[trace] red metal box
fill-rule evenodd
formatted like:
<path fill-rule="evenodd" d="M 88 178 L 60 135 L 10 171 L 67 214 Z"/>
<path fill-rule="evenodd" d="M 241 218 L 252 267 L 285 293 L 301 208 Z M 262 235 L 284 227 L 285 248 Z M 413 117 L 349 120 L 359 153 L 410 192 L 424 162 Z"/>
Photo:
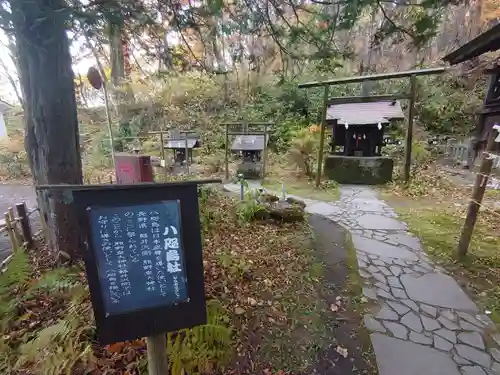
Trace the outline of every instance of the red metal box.
<path fill-rule="evenodd" d="M 150 156 L 125 153 L 115 153 L 115 162 L 117 181 L 118 184 L 129 184 L 145 182 L 154 182 L 153 171 Z"/>

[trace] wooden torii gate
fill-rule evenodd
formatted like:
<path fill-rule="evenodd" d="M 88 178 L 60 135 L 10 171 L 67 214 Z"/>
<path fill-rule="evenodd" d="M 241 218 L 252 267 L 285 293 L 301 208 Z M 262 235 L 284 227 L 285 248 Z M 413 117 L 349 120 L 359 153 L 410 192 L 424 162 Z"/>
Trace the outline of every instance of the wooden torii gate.
<path fill-rule="evenodd" d="M 415 111 L 414 106 L 417 81 L 416 76 L 440 74 L 444 72 L 445 68 L 440 67 L 427 69 L 369 75 L 364 75 L 353 77 L 347 77 L 321 81 L 304 83 L 297 86 L 301 88 L 324 87 L 323 108 L 321 123 L 320 140 L 316 178 L 316 186 L 319 186 L 321 181 L 324 146 L 325 131 L 327 119 L 327 106 L 333 102 L 336 104 L 353 103 L 359 103 L 382 100 L 390 100 L 409 99 L 408 124 L 406 129 L 405 150 L 404 181 L 408 182 L 410 178 L 411 158 L 411 150 L 413 131 L 413 123 Z M 392 79 L 400 79 L 404 78 L 410 78 L 410 93 L 398 93 L 387 95 L 359 96 L 352 96 L 329 98 L 329 86 L 342 84 L 359 83 Z"/>

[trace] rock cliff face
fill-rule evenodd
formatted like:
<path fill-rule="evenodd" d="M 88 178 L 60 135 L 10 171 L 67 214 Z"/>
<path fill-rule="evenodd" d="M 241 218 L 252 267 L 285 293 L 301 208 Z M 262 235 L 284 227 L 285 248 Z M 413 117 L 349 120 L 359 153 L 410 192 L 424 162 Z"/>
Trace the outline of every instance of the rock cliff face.
<path fill-rule="evenodd" d="M 348 45 L 352 48 L 358 58 L 356 63 L 367 72 L 403 71 L 413 69 L 420 65 L 440 62 L 443 56 L 467 42 L 497 22 L 496 13 L 500 6 L 493 4 L 498 0 L 473 0 L 468 2 L 452 2 L 443 12 L 443 18 L 435 37 L 425 46 L 417 50 L 411 47 L 411 40 L 407 35 L 403 35 L 400 40 L 390 38 L 377 45 L 371 43 L 382 24 L 386 15 L 404 25 L 405 12 L 404 7 L 387 8 L 384 13 L 380 10 L 367 15 L 359 21 L 355 28 L 348 33 L 338 33 L 341 44 Z M 480 61 L 468 63 L 464 68 L 468 70 Z"/>

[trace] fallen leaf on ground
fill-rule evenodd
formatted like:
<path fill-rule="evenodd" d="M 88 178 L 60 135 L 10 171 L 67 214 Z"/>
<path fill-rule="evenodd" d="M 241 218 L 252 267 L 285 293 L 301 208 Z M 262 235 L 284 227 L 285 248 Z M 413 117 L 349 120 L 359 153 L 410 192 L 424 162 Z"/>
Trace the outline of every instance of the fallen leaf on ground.
<path fill-rule="evenodd" d="M 121 352 L 125 345 L 125 343 L 121 342 L 113 344 L 112 344 L 107 347 L 107 351 L 113 353 L 117 353 Z"/>
<path fill-rule="evenodd" d="M 348 350 L 347 349 L 340 346 L 337 346 L 335 350 L 336 350 L 337 354 L 338 353 L 345 358 L 346 358 L 348 354 Z"/>
<path fill-rule="evenodd" d="M 33 313 L 29 312 L 25 314 L 18 318 L 19 321 L 24 321 L 30 318 L 32 314 Z"/>
<path fill-rule="evenodd" d="M 244 309 L 240 307 L 236 307 L 234 311 L 236 313 L 234 314 L 241 315 L 245 313 L 245 310 Z"/>

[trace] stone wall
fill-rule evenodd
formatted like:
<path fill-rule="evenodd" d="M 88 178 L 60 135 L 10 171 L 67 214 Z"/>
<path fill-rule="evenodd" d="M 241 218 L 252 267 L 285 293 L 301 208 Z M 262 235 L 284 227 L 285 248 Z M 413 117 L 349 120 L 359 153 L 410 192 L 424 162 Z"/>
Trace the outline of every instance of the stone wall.
<path fill-rule="evenodd" d="M 364 184 L 368 185 L 383 184 L 392 180 L 393 164 L 393 159 L 386 157 L 349 157 L 338 155 L 329 155 L 325 158 L 324 169 L 324 174 L 330 179 L 342 184 Z"/>

